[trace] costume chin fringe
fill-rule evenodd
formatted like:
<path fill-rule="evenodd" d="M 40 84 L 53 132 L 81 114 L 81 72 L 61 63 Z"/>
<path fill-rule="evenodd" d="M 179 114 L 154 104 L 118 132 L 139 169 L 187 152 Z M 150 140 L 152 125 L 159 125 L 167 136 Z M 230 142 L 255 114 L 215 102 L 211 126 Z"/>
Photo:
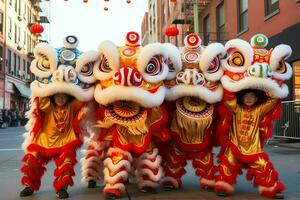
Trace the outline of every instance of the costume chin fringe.
<path fill-rule="evenodd" d="M 65 151 L 69 151 L 71 149 L 75 151 L 78 148 L 82 145 L 82 141 L 79 139 L 77 139 L 67 144 L 62 147 L 48 149 L 38 145 L 34 144 L 30 144 L 27 148 L 28 151 L 35 152 L 40 152 L 38 153 L 42 156 L 48 157 L 52 157 L 60 155 L 61 153 Z"/>
<path fill-rule="evenodd" d="M 177 123 L 179 130 L 183 135 L 191 135 L 192 133 L 194 136 L 191 140 L 203 141 L 205 135 L 205 131 L 209 128 L 212 123 L 213 119 L 212 120 L 212 115 L 210 115 L 204 118 L 198 119 L 188 118 L 180 112 L 177 109 L 176 114 L 176 119 L 174 119 L 172 124 L 171 127 L 172 130 L 173 123 Z M 195 133 L 197 134 L 193 134 L 194 133 Z"/>

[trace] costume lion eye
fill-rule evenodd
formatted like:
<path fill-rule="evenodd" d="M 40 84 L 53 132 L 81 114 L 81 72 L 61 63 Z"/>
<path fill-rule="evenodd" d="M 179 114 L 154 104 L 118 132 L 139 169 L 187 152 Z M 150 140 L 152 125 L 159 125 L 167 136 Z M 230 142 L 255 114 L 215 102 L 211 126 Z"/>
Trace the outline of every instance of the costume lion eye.
<path fill-rule="evenodd" d="M 175 70 L 174 65 L 171 60 L 172 59 L 168 58 L 165 60 L 165 64 L 169 67 L 169 72 L 174 72 Z"/>
<path fill-rule="evenodd" d="M 152 76 L 158 75 L 162 70 L 161 57 L 159 56 L 154 56 L 156 57 L 152 57 L 148 63 L 145 70 L 146 73 Z"/>
<path fill-rule="evenodd" d="M 279 64 L 276 70 L 277 73 L 282 74 L 286 73 L 287 69 L 286 65 L 284 60 L 281 60 L 279 63 Z"/>
<path fill-rule="evenodd" d="M 104 56 L 102 56 L 99 66 L 99 70 L 102 72 L 108 73 L 112 71 L 112 69 L 111 69 L 108 61 L 106 57 Z"/>
<path fill-rule="evenodd" d="M 207 70 L 208 73 L 214 73 L 218 71 L 220 67 L 220 61 L 218 57 L 214 58 L 214 59 L 211 63 Z"/>
<path fill-rule="evenodd" d="M 86 64 L 82 67 L 81 72 L 81 74 L 85 76 L 91 76 L 93 74 L 93 70 L 94 62 L 90 62 Z"/>
<path fill-rule="evenodd" d="M 48 59 L 46 58 L 42 58 L 38 60 L 37 66 L 39 70 L 44 71 L 48 71 L 50 68 L 50 63 Z"/>
<path fill-rule="evenodd" d="M 244 56 L 240 53 L 242 52 L 236 51 L 232 53 L 229 58 L 228 61 L 227 61 L 230 66 L 237 67 L 243 66 L 245 61 L 244 58 Z"/>

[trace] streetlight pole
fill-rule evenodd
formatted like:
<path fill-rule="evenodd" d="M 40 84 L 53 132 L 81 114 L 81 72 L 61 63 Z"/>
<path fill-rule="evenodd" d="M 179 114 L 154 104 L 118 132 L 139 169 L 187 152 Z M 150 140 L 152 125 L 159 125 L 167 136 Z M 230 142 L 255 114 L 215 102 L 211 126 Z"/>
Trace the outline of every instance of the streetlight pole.
<path fill-rule="evenodd" d="M 6 59 L 7 43 L 7 12 L 7 0 L 5 0 L 4 3 L 4 20 L 3 27 L 4 25 L 3 32 L 3 63 L 3 109 L 5 109 L 5 99 L 6 81 Z"/>
<path fill-rule="evenodd" d="M 194 12 L 194 33 L 198 35 L 199 35 L 199 9 L 198 2 L 195 2 L 193 6 Z"/>

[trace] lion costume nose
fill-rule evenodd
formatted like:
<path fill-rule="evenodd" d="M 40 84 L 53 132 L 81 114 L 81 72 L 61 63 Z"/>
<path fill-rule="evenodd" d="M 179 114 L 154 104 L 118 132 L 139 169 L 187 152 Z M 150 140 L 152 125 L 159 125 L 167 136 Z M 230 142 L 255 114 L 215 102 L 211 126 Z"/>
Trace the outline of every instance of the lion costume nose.
<path fill-rule="evenodd" d="M 272 76 L 273 72 L 270 66 L 268 65 L 270 64 L 264 63 L 255 63 L 255 64 L 248 68 L 248 75 L 254 77 L 264 78 L 268 78 Z"/>
<path fill-rule="evenodd" d="M 53 74 L 53 80 L 56 82 L 75 82 L 77 76 L 76 73 L 75 69 L 71 66 L 59 66 L 59 67 Z"/>
<path fill-rule="evenodd" d="M 203 74 L 198 72 L 198 70 L 196 69 L 186 69 L 183 71 L 178 73 L 176 78 L 176 82 L 179 83 L 187 85 L 203 85 L 205 83 L 205 79 Z"/>
<path fill-rule="evenodd" d="M 137 70 L 133 68 L 126 67 L 122 67 L 116 72 L 115 73 L 113 77 L 114 83 L 115 85 L 128 86 L 139 86 L 142 84 L 143 80 L 141 73 Z"/>

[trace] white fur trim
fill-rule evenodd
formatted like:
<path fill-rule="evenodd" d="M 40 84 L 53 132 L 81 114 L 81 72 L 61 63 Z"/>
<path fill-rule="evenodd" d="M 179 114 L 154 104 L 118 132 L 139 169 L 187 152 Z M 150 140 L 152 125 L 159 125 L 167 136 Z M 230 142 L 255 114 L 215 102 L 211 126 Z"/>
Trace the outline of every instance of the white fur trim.
<path fill-rule="evenodd" d="M 73 35 L 70 35 L 63 38 L 63 43 L 64 47 L 70 49 L 74 49 L 78 46 L 79 42 L 78 38 L 77 37 Z M 73 40 L 74 37 L 77 41 L 73 44 L 68 41 L 67 38 L 69 38 L 70 36 Z"/>
<path fill-rule="evenodd" d="M 126 171 L 121 171 L 114 175 L 115 176 L 110 176 L 109 169 L 105 168 L 103 172 L 104 174 L 104 178 L 105 182 L 111 184 L 115 184 L 121 177 L 123 180 L 127 180 L 128 178 L 128 172 Z"/>
<path fill-rule="evenodd" d="M 234 189 L 234 187 L 226 182 L 222 181 L 217 181 L 215 185 L 216 186 L 220 186 L 227 189 L 230 193 L 233 193 Z"/>
<path fill-rule="evenodd" d="M 225 46 L 227 53 L 229 53 L 228 50 L 232 48 L 237 49 L 243 54 L 245 60 L 244 65 L 244 67 L 231 67 L 226 63 L 228 62 L 222 62 L 222 66 L 227 70 L 228 70 L 232 72 L 243 72 L 247 69 L 244 68 L 250 66 L 253 60 L 253 54 L 254 56 L 253 50 L 250 44 L 247 42 L 241 39 L 231 39 L 233 40 L 229 40 L 225 45 Z"/>
<path fill-rule="evenodd" d="M 81 169 L 82 171 L 81 176 L 82 174 L 82 181 L 97 180 L 101 180 L 103 175 L 102 173 L 102 169 L 103 167 L 101 161 L 102 160 L 98 157 L 91 157 L 87 159 L 86 158 L 82 158 L 80 161 L 82 165 Z"/>
<path fill-rule="evenodd" d="M 277 79 L 286 80 L 291 78 L 292 74 L 292 69 L 290 65 L 286 62 L 285 64 L 286 64 L 287 69 L 286 73 L 282 74 L 277 73 L 276 70 L 281 60 L 285 60 L 290 57 L 291 53 L 292 55 L 292 50 L 290 46 L 282 44 L 277 46 L 276 46 L 272 52 L 270 59 L 270 66 L 272 69 L 274 73 L 274 77 Z"/>
<path fill-rule="evenodd" d="M 140 180 L 139 182 L 138 180 L 138 185 L 139 189 L 143 189 L 141 188 L 148 186 L 149 187 L 156 188 L 160 186 L 161 185 L 157 182 L 153 182 L 148 180 Z"/>
<path fill-rule="evenodd" d="M 160 106 L 165 98 L 166 88 L 163 86 L 160 87 L 157 92 L 153 93 L 153 94 L 147 91 L 137 87 L 114 86 L 112 86 L 103 90 L 102 89 L 100 84 L 99 83 L 96 87 L 94 95 L 95 99 L 98 103 L 103 105 L 107 105 L 113 102 L 121 100 L 132 101 L 136 102 L 143 106 L 143 107 L 150 108 L 158 106 Z"/>
<path fill-rule="evenodd" d="M 116 164 L 113 163 L 111 159 L 112 158 L 106 158 L 103 162 L 104 166 L 110 169 L 111 170 L 118 171 L 121 167 L 125 167 L 126 169 L 126 171 L 130 171 L 131 165 L 129 161 L 127 160 L 122 160 L 120 161 Z"/>
<path fill-rule="evenodd" d="M 204 74 L 206 79 L 212 81 L 219 81 L 223 74 L 223 70 L 221 66 L 221 61 L 220 63 L 220 67 L 218 71 L 212 74 L 213 73 L 207 73 L 207 71 L 212 62 L 216 57 L 220 57 L 223 58 L 223 57 L 226 53 L 225 47 L 220 43 L 213 43 L 209 45 L 208 45 L 202 53 L 201 56 L 199 64 L 200 64 L 200 68 L 203 73 Z"/>
<path fill-rule="evenodd" d="M 35 96 L 32 95 L 30 101 L 30 111 L 29 109 L 26 113 L 26 117 L 28 120 L 28 121 L 25 126 L 26 131 L 23 135 L 24 140 L 22 144 L 22 147 L 25 152 L 27 152 L 27 148 L 32 142 L 34 135 L 32 131 L 33 128 L 36 120 L 34 117 L 33 112 L 38 106 L 34 101 L 35 97 Z"/>
<path fill-rule="evenodd" d="M 131 162 L 132 162 L 133 159 L 130 153 L 119 148 L 109 148 L 108 153 L 107 151 L 107 156 L 111 156 L 112 153 L 116 153 L 117 152 L 122 154 L 126 156 L 127 156 L 127 157 L 130 163 Z"/>
<path fill-rule="evenodd" d="M 223 76 L 221 80 L 222 84 L 225 89 L 230 91 L 233 92 L 237 92 L 246 89 L 258 89 L 264 91 L 272 97 L 275 98 L 284 98 L 288 95 L 289 91 L 287 86 L 288 85 L 284 84 L 280 88 L 279 86 L 275 80 L 267 79 L 252 77 L 247 77 L 237 82 L 232 81 L 228 76 Z"/>
<path fill-rule="evenodd" d="M 51 96 L 55 94 L 61 93 L 65 93 L 70 95 L 73 96 L 80 101 L 84 101 L 84 102 L 92 100 L 94 93 L 94 89 L 95 87 L 93 86 L 88 89 L 83 89 L 76 85 L 72 83 L 61 82 L 57 82 L 50 84 L 43 84 L 35 80 L 35 81 L 32 82 L 30 86 L 33 94 L 36 96 L 41 97 L 46 97 Z"/>
<path fill-rule="evenodd" d="M 201 178 L 200 180 L 200 184 L 202 184 L 210 187 L 214 187 L 216 183 L 215 180 L 205 179 L 207 178 Z"/>
<path fill-rule="evenodd" d="M 287 69 L 286 73 L 282 74 L 278 73 L 275 71 L 273 71 L 273 77 L 277 79 L 283 80 L 287 80 L 291 78 L 293 74 L 292 68 L 289 63 L 286 62 L 285 64 L 286 66 L 286 71 Z"/>
<path fill-rule="evenodd" d="M 278 64 L 282 59 L 285 60 L 290 57 L 291 53 L 292 55 L 292 50 L 290 46 L 288 45 L 281 44 L 277 46 L 276 46 L 273 50 L 270 57 L 270 67 L 275 71 L 278 66 Z"/>
<path fill-rule="evenodd" d="M 93 76 L 95 75 L 88 76 L 88 77 L 81 74 L 81 71 L 82 67 L 90 62 L 97 62 L 95 61 L 99 60 L 99 56 L 97 52 L 95 51 L 87 51 L 80 55 L 78 59 L 77 58 L 76 67 L 75 69 L 80 80 L 81 80 L 86 83 L 94 83 L 96 80 L 97 79 Z M 93 66 L 91 66 L 92 69 L 90 70 L 93 70 Z"/>
<path fill-rule="evenodd" d="M 177 47 L 170 43 L 164 43 L 168 56 L 167 54 L 167 58 L 171 58 L 170 59 L 173 64 L 174 70 L 173 72 L 169 70 L 168 77 L 167 75 L 167 80 L 170 80 L 175 78 L 177 73 L 182 70 L 182 66 L 181 55 L 179 50 L 178 47 Z"/>
<path fill-rule="evenodd" d="M 168 69 L 167 65 L 163 62 L 160 64 L 162 64 L 162 72 L 159 74 L 155 76 L 152 76 L 146 73 L 145 74 L 145 69 L 148 63 L 153 56 L 158 55 L 162 55 L 163 57 L 163 61 L 167 58 L 168 55 L 166 49 L 165 45 L 164 45 L 160 43 L 151 43 L 153 44 L 149 44 L 142 48 L 140 54 L 138 55 L 137 62 L 137 68 L 141 73 L 146 81 L 152 83 L 158 82 L 163 80 L 166 79 L 166 78 L 168 74 Z"/>
<path fill-rule="evenodd" d="M 159 167 L 158 169 L 158 173 L 155 175 L 151 170 L 146 168 L 138 169 L 136 174 L 138 179 L 138 181 L 144 180 L 142 178 L 143 175 L 147 175 L 151 181 L 155 182 L 159 182 L 163 176 L 163 171 L 162 167 Z"/>
<path fill-rule="evenodd" d="M 171 182 L 173 186 L 177 189 L 179 188 L 178 180 L 177 182 L 176 179 L 172 177 L 168 176 L 165 177 L 163 177 L 160 182 L 161 183 L 159 184 L 163 186 L 166 182 Z"/>
<path fill-rule="evenodd" d="M 138 165 L 137 167 L 139 168 L 143 166 L 144 165 L 146 165 L 152 169 L 155 169 L 159 167 L 161 163 L 162 159 L 161 156 L 158 155 L 155 160 L 155 161 L 152 162 L 152 161 L 148 159 L 144 159 L 138 160 L 137 165 Z"/>
<path fill-rule="evenodd" d="M 112 189 L 117 189 L 121 191 L 123 193 L 125 190 L 125 185 L 122 183 L 118 183 L 113 185 L 108 183 L 107 183 L 104 188 L 105 189 L 103 189 L 105 193 L 105 190 Z"/>
<path fill-rule="evenodd" d="M 95 63 L 93 73 L 94 71 L 94 76 L 99 80 L 106 80 L 111 78 L 115 72 L 117 70 L 120 68 L 119 63 L 119 56 L 117 47 L 110 41 L 103 41 L 98 47 L 99 61 Z M 111 72 L 108 73 L 100 71 L 99 68 L 99 63 L 100 65 L 102 55 L 104 55 L 108 62 L 111 69 Z"/>
<path fill-rule="evenodd" d="M 275 183 L 274 186 L 270 187 L 267 187 L 259 185 L 258 188 L 259 193 L 261 194 L 266 191 L 269 192 L 274 191 L 275 187 L 276 189 L 277 183 Z"/>
<path fill-rule="evenodd" d="M 167 91 L 166 98 L 166 100 L 171 101 L 173 101 L 182 97 L 187 96 L 194 96 L 202 99 L 207 102 L 212 104 L 218 102 L 222 100 L 223 96 L 223 88 L 220 84 L 216 90 L 212 91 L 202 86 L 194 86 L 190 85 L 180 84 L 181 85 L 176 85 Z"/>
<path fill-rule="evenodd" d="M 150 152 L 145 152 L 140 156 L 139 156 L 138 160 L 147 159 L 152 160 L 150 159 L 154 159 L 157 155 L 158 157 L 159 150 L 156 148 L 154 148 L 152 153 L 150 155 Z"/>
<path fill-rule="evenodd" d="M 34 54 L 35 58 L 32 62 L 30 66 L 30 70 L 35 76 L 42 77 L 49 77 L 57 68 L 57 64 L 58 62 L 56 50 L 51 46 L 47 43 L 39 43 L 34 49 Z M 41 57 L 41 54 L 47 57 L 48 60 L 50 65 L 50 69 L 49 70 L 45 72 L 40 70 L 36 67 L 38 61 Z"/>

